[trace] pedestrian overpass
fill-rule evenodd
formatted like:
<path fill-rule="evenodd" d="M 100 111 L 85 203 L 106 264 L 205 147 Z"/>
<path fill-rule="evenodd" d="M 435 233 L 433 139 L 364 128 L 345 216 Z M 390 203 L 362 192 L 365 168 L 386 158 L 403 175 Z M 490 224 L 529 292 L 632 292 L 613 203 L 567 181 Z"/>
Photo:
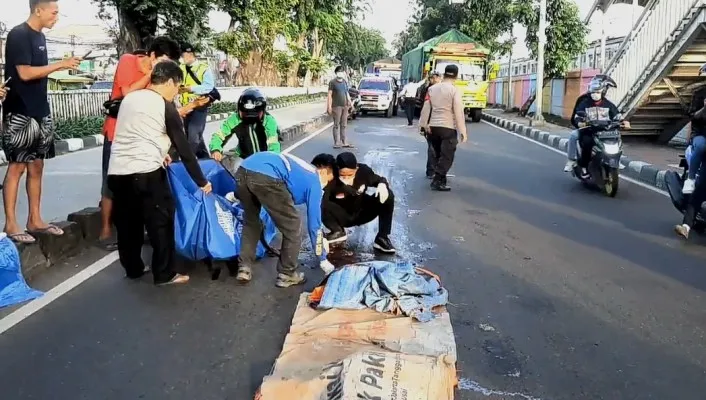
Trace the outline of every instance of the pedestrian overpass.
<path fill-rule="evenodd" d="M 602 69 L 617 82 L 618 88 L 610 91 L 608 97 L 617 104 L 632 124 L 632 130 L 624 134 L 653 137 L 661 142 L 670 141 L 688 122 L 687 112 L 693 91 L 706 83 L 706 79 L 698 76 L 698 68 L 706 62 L 706 0 L 597 0 L 587 18 L 587 22 L 595 10 L 605 10 L 613 4 L 624 3 L 642 6 L 644 10 L 637 18 L 633 17 L 633 27 L 609 64 Z"/>

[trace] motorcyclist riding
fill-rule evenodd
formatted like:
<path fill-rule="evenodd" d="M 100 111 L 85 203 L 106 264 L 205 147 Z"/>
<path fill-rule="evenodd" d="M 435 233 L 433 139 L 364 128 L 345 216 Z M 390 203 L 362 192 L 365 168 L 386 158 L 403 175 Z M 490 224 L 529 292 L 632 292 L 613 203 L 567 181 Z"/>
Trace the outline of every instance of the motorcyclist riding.
<path fill-rule="evenodd" d="M 610 87 L 617 87 L 613 79 L 605 75 L 596 75 L 590 82 L 588 88 L 588 92 L 582 95 L 577 100 L 572 115 L 572 125 L 577 129 L 572 131 L 568 141 L 567 152 L 568 159 L 563 172 L 571 172 L 576 165 L 577 159 L 577 151 L 579 140 L 579 128 L 586 125 L 577 114 L 581 112 L 594 115 L 611 120 L 620 119 L 621 115 L 616 105 L 604 97 Z M 587 166 L 591 156 L 591 152 L 592 142 L 586 141 L 582 141 L 582 159 L 578 161 L 581 168 L 581 172 L 584 178 L 588 176 Z M 629 121 L 623 121 L 623 127 L 629 128 Z"/>
<path fill-rule="evenodd" d="M 704 106 L 706 106 L 706 87 L 702 87 L 693 94 L 689 113 L 691 124 L 688 141 L 692 148 L 692 151 L 689 160 L 688 176 L 683 185 L 683 194 L 690 194 L 695 191 L 696 177 L 700 170 L 704 165 L 703 158 L 706 153 L 706 111 Z M 706 76 L 706 63 L 699 68 L 699 75 L 703 77 Z"/>
<path fill-rule="evenodd" d="M 211 157 L 220 162 L 223 156 L 223 148 L 234 133 L 238 140 L 234 155 L 244 159 L 257 152 L 266 151 L 281 152 L 281 142 L 279 129 L 275 118 L 267 112 L 267 100 L 263 93 L 257 88 L 249 88 L 242 93 L 237 102 L 237 111 L 224 121 L 219 131 L 213 134 L 209 146 Z"/>

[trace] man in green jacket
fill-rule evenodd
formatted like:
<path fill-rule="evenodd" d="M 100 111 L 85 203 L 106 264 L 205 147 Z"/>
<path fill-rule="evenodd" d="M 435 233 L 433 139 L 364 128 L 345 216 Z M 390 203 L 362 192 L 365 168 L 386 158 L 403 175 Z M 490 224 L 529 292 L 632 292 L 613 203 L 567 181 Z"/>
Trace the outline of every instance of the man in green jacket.
<path fill-rule="evenodd" d="M 278 126 L 274 117 L 266 112 L 267 104 L 265 96 L 256 88 L 251 88 L 244 91 L 238 100 L 237 111 L 230 116 L 222 125 L 220 131 L 214 133 L 209 144 L 209 150 L 213 159 L 220 161 L 223 156 L 223 147 L 234 134 L 237 138 L 238 142 L 234 155 L 244 159 L 257 152 L 268 151 L 280 153 L 281 149 Z"/>

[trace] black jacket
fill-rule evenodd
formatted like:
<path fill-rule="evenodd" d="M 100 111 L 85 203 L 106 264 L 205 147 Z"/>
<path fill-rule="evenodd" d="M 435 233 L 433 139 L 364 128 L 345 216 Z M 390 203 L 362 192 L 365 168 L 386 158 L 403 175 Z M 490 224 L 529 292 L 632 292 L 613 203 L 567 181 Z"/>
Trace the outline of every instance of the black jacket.
<path fill-rule="evenodd" d="M 608 111 L 609 117 L 612 120 L 616 118 L 620 113 L 619 109 L 609 100 L 604 98 L 598 101 L 594 101 L 590 96 L 591 95 L 587 93 L 578 98 L 572 114 L 572 125 L 578 129 L 578 123 L 577 112 L 586 112 L 587 109 L 593 108 L 597 108 Z"/>
<path fill-rule="evenodd" d="M 691 104 L 689 111 L 689 114 L 691 122 L 691 137 L 697 136 L 706 135 L 706 113 L 702 111 L 704 109 L 706 97 L 706 87 L 702 87 L 693 94 Z"/>
<path fill-rule="evenodd" d="M 368 188 L 376 188 L 381 182 L 389 186 L 388 182 L 384 177 L 377 175 L 367 164 L 358 164 L 358 169 L 354 178 L 352 186 L 346 185 L 336 178 L 325 187 L 322 203 L 323 208 L 329 202 L 335 203 L 343 208 L 352 215 L 358 212 L 361 206 L 361 200 L 363 196 L 369 196 L 365 193 Z M 359 190 L 363 187 L 362 191 Z"/>

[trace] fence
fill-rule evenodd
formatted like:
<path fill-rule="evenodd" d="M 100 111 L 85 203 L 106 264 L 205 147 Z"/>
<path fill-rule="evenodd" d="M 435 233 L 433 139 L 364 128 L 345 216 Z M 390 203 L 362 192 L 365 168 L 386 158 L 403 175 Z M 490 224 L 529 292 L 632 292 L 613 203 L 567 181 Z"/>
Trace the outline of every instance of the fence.
<path fill-rule="evenodd" d="M 565 78 L 556 78 L 544 86 L 542 105 L 543 112 L 568 119 L 578 96 L 586 91 L 589 81 L 600 71 L 595 69 L 586 69 L 568 72 Z M 513 89 L 512 108 L 520 108 L 536 89 L 536 74 L 513 77 L 512 84 Z M 490 83 L 488 95 L 488 103 L 492 105 L 506 105 L 509 94 L 509 85 L 506 78 L 501 78 Z M 537 107 L 533 103 L 529 112 L 533 112 Z"/>
<path fill-rule="evenodd" d="M 73 90 L 71 91 L 53 91 L 49 93 L 49 102 L 54 120 L 62 120 L 103 115 L 103 103 L 109 98 L 110 90 Z M 277 97 L 293 95 L 318 93 L 327 91 L 327 87 L 261 87 L 259 88 L 267 97 Z M 235 102 L 246 87 L 224 87 L 218 89 L 222 97 L 222 101 L 226 101 Z"/>

